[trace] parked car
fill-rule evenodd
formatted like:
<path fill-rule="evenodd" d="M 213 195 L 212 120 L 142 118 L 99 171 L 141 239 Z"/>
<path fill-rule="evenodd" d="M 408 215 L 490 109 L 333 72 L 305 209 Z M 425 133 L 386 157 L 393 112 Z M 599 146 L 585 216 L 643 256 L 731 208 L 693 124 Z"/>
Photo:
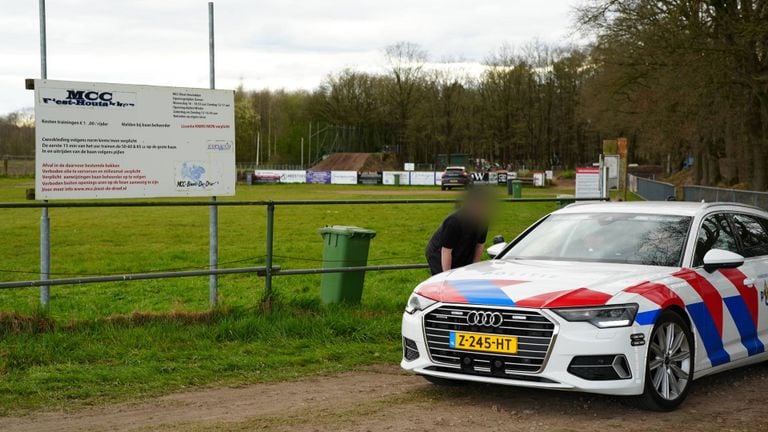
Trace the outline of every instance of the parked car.
<path fill-rule="evenodd" d="M 463 166 L 448 166 L 442 175 L 441 186 L 441 190 L 451 189 L 457 187 L 463 187 L 465 188 L 471 186 L 472 182 L 472 177 Z"/>
<path fill-rule="evenodd" d="M 725 203 L 626 202 L 618 203 L 573 204 L 539 220 L 509 244 L 501 243 L 488 249 L 491 260 L 438 274 L 418 285 L 408 301 L 402 322 L 403 354 L 402 367 L 439 384 L 467 381 L 586 392 L 633 397 L 644 407 L 655 410 L 673 410 L 685 400 L 694 379 L 736 367 L 768 360 L 765 347 L 768 342 L 768 213 L 754 207 Z"/>

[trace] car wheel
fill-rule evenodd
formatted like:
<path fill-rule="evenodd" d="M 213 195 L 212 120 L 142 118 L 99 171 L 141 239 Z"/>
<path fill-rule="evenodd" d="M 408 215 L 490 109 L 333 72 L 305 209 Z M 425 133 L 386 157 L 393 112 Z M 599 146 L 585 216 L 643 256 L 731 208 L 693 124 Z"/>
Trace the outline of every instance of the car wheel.
<path fill-rule="evenodd" d="M 426 380 L 435 385 L 447 387 L 453 387 L 466 385 L 468 383 L 465 381 L 457 380 L 438 377 L 427 375 L 422 375 Z"/>
<path fill-rule="evenodd" d="M 639 400 L 641 407 L 656 411 L 670 411 L 676 409 L 687 397 L 693 378 L 694 352 L 695 347 L 692 333 L 689 326 L 680 315 L 670 310 L 663 311 L 654 326 L 649 341 L 644 388 L 644 392 Z"/>
<path fill-rule="evenodd" d="M 446 190 L 446 187 L 445 186 L 441 186 L 441 190 L 444 191 Z"/>

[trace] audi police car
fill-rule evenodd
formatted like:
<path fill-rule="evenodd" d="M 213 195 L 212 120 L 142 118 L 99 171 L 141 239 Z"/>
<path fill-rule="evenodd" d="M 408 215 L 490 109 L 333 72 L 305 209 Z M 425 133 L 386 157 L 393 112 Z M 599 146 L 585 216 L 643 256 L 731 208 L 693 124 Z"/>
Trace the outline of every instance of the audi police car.
<path fill-rule="evenodd" d="M 402 367 L 439 384 L 466 381 L 632 396 L 651 410 L 674 410 L 686 397 L 694 379 L 731 368 L 767 360 L 765 346 L 768 341 L 768 213 L 749 206 L 718 203 L 644 202 L 574 204 L 542 218 L 510 243 L 492 246 L 488 251 L 494 259 L 438 274 L 418 285 L 408 300 L 402 323 L 403 351 Z"/>

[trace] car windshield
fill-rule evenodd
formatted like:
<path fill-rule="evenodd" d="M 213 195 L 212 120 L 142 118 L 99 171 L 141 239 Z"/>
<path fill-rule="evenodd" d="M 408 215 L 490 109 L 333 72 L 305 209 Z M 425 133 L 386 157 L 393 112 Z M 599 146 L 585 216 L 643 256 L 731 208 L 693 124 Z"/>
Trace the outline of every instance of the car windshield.
<path fill-rule="evenodd" d="M 528 259 L 620 263 L 676 267 L 681 265 L 683 252 L 692 218 L 680 216 L 620 213 L 583 213 L 581 214 L 555 214 L 548 217 L 511 247 L 502 259 Z"/>

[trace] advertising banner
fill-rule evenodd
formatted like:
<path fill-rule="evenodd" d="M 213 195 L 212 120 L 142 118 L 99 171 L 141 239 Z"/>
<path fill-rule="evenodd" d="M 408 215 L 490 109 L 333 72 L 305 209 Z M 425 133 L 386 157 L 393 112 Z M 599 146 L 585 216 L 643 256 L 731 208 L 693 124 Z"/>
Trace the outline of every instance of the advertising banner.
<path fill-rule="evenodd" d="M 382 174 L 378 172 L 361 172 L 359 178 L 359 183 L 364 184 L 371 185 L 382 184 Z"/>
<path fill-rule="evenodd" d="M 431 171 L 427 172 L 419 171 L 410 172 L 410 184 L 412 185 L 431 186 L 440 183 L 435 183 L 435 173 Z"/>
<path fill-rule="evenodd" d="M 331 184 L 338 184 L 353 185 L 358 183 L 358 176 L 356 171 L 331 171 Z"/>
<path fill-rule="evenodd" d="M 36 198 L 41 199 L 79 199 L 234 195 L 236 178 L 235 159 L 234 94 L 232 90 L 220 90 L 43 80 L 35 80 L 36 170 Z"/>
<path fill-rule="evenodd" d="M 281 177 L 279 173 L 271 171 L 255 171 L 253 181 L 255 183 L 280 183 Z"/>
<path fill-rule="evenodd" d="M 408 172 L 400 171 L 386 171 L 382 172 L 383 184 L 388 185 L 395 185 L 395 175 L 400 175 L 400 185 L 408 185 L 409 181 Z"/>
<path fill-rule="evenodd" d="M 260 183 L 270 182 L 271 183 L 277 182 L 282 183 L 306 183 L 306 171 L 302 170 L 257 170 L 254 174 L 255 182 Z"/>
<path fill-rule="evenodd" d="M 306 171 L 306 183 L 311 184 L 331 184 L 331 171 Z"/>

